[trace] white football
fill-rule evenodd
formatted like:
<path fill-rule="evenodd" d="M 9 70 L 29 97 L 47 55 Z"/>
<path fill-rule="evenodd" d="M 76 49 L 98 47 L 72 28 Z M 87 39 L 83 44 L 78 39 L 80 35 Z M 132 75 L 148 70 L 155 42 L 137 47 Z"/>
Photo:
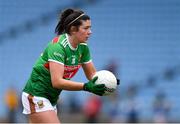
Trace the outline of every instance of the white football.
<path fill-rule="evenodd" d="M 115 76 L 112 72 L 106 70 L 102 70 L 97 72 L 96 72 L 94 76 L 93 77 L 93 78 L 97 76 L 98 76 L 98 78 L 95 83 L 96 84 L 105 84 L 106 90 L 104 94 L 102 95 L 110 95 L 116 90 L 117 86 L 117 80 Z"/>

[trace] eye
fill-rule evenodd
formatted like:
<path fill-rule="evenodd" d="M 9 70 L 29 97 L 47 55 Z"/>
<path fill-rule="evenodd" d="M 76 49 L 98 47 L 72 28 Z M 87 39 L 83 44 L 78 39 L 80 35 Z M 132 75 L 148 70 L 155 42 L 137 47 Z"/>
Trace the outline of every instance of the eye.
<path fill-rule="evenodd" d="M 83 29 L 87 30 L 91 29 L 91 27 L 87 26 L 89 27 L 86 27 Z"/>
<path fill-rule="evenodd" d="M 86 29 L 86 30 L 90 28 L 88 27 L 83 28 Z"/>

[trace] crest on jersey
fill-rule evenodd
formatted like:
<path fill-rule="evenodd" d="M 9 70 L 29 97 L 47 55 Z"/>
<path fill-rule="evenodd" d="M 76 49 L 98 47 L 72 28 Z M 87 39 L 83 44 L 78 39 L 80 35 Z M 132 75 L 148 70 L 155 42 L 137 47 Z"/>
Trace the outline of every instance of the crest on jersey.
<path fill-rule="evenodd" d="M 79 62 L 81 62 L 82 55 L 80 54 L 78 61 Z"/>

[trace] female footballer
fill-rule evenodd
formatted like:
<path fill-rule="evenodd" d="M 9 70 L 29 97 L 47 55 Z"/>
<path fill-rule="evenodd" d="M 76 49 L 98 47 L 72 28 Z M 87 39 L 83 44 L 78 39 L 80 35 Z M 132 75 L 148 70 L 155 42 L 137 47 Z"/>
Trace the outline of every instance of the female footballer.
<path fill-rule="evenodd" d="M 28 115 L 29 121 L 32 123 L 60 123 L 57 114 L 56 106 L 58 98 L 62 90 L 76 91 L 80 91 L 82 90 L 90 92 L 100 96 L 104 94 L 105 90 L 105 84 L 95 85 L 94 83 L 98 77 L 92 78 L 96 71 L 96 70 L 91 59 L 90 52 L 86 42 L 90 36 L 92 32 L 91 31 L 91 22 L 90 17 L 80 10 L 70 9 L 66 9 L 61 13 L 59 21 L 55 29 L 56 37 L 51 40 L 41 55 L 38 59 L 33 67 L 31 75 L 26 84 L 22 94 L 23 113 Z M 83 69 L 86 76 L 89 81 L 88 83 L 77 82 L 69 80 L 76 74 L 81 65 Z"/>

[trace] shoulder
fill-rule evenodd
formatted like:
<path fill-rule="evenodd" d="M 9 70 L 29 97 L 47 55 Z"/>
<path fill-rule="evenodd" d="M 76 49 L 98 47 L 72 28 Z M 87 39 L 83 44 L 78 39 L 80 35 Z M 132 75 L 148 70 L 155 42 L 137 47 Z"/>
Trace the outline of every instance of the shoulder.
<path fill-rule="evenodd" d="M 68 43 L 67 40 L 67 39 L 63 33 L 62 35 L 61 35 L 54 37 L 50 43 L 50 47 L 57 47 L 61 48 L 61 49 L 66 47 Z"/>
<path fill-rule="evenodd" d="M 68 40 L 65 34 L 63 34 L 59 36 L 54 38 L 52 42 L 53 44 L 57 44 L 62 47 L 65 48 L 66 48 L 66 47 L 68 44 Z"/>
<path fill-rule="evenodd" d="M 85 53 L 89 52 L 89 48 L 87 43 L 80 43 L 78 47 L 79 47 L 79 50 Z"/>
<path fill-rule="evenodd" d="M 86 43 L 81 43 L 80 42 L 79 47 L 84 48 L 88 48 L 88 44 Z"/>

